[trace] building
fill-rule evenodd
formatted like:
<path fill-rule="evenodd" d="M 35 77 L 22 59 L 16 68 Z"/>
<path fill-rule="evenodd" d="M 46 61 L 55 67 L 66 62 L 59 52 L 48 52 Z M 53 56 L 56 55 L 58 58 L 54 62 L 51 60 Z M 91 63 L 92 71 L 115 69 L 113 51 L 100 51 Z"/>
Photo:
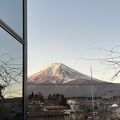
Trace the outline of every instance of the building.
<path fill-rule="evenodd" d="M 59 112 L 55 111 L 57 112 L 53 111 L 55 112 L 51 111 L 42 111 L 40 112 L 32 112 L 34 113 L 31 112 L 27 114 L 27 120 L 65 120 L 64 117 L 65 119 L 66 114 L 62 112 Z"/>

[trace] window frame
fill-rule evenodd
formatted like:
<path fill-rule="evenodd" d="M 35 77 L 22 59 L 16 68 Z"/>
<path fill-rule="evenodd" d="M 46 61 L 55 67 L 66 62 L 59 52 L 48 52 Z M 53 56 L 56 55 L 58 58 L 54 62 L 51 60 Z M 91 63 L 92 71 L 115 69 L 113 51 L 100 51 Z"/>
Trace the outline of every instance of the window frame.
<path fill-rule="evenodd" d="M 14 30 L 10 27 L 5 22 L 0 19 L 0 27 L 2 28 L 9 34 L 16 39 L 19 43 L 23 45 L 23 59 L 22 57 L 23 63 L 23 87 L 22 85 L 23 89 L 22 92 L 23 98 L 23 102 L 22 100 L 23 106 L 23 120 L 26 120 L 27 118 L 27 113 L 26 109 L 27 105 L 27 0 L 23 0 L 23 25 L 22 23 L 23 27 L 23 37 L 22 37 L 15 32 L 15 30 Z"/>

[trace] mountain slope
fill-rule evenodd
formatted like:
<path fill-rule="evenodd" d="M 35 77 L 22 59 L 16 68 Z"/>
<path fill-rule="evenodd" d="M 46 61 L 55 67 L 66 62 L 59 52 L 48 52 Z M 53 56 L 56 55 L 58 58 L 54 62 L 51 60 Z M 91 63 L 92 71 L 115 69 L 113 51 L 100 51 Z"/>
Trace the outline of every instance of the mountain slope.
<path fill-rule="evenodd" d="M 96 96 L 100 96 L 108 93 L 112 93 L 109 91 L 113 91 L 113 94 L 115 90 L 120 88 L 120 85 L 118 84 L 113 84 L 103 81 L 93 78 L 91 81 L 91 77 L 81 73 L 61 63 L 54 63 L 47 66 L 38 72 L 32 75 L 28 78 L 28 85 L 29 83 L 28 90 L 30 94 L 32 91 L 36 92 L 40 92 L 44 95 L 46 96 L 50 94 L 56 93 L 60 93 L 65 95 L 66 96 L 91 96 L 91 93 L 92 89 L 91 89 L 93 86 L 94 93 Z M 91 84 L 95 84 L 92 86 L 91 85 Z"/>
<path fill-rule="evenodd" d="M 91 78 L 90 77 L 79 72 L 61 63 L 55 63 L 51 64 L 47 66 L 38 72 L 32 75 L 28 78 L 30 83 L 31 80 L 31 82 L 38 83 L 42 83 L 46 81 L 49 81 L 51 83 L 62 83 L 62 84 L 72 81 L 78 80 L 78 79 L 82 81 L 83 80 L 91 80 Z M 94 78 L 93 81 L 101 82 L 103 81 L 100 81 Z"/>

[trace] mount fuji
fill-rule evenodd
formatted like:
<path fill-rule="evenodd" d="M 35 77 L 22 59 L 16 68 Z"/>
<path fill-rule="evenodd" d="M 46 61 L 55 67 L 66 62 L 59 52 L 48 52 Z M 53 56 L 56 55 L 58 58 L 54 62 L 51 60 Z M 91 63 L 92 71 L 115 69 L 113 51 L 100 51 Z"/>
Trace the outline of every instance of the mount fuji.
<path fill-rule="evenodd" d="M 38 72 L 28 77 L 28 93 L 35 92 L 35 93 L 39 92 L 43 94 L 45 96 L 49 96 L 47 95 L 56 93 L 63 94 L 68 97 L 73 97 L 77 96 L 78 97 L 80 96 L 87 97 L 91 96 L 91 92 L 93 91 L 95 96 L 108 96 L 119 95 L 118 91 L 120 90 L 120 84 L 118 84 L 107 82 L 93 78 L 91 80 L 91 77 L 82 73 L 79 72 L 61 63 L 54 63 L 50 64 Z"/>

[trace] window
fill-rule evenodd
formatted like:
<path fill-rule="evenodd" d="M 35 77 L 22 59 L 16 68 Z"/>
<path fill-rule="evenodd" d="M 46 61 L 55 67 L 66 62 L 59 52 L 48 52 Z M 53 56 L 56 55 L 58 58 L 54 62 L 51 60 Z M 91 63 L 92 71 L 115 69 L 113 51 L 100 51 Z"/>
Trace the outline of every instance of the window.
<path fill-rule="evenodd" d="M 25 119 L 25 91 L 25 85 L 27 77 L 26 70 L 26 60 L 27 62 L 26 55 L 27 57 L 26 44 L 26 12 L 27 0 L 13 0 L 12 2 L 7 0 L 1 0 L 0 3 L 0 120 L 21 120 Z"/>

